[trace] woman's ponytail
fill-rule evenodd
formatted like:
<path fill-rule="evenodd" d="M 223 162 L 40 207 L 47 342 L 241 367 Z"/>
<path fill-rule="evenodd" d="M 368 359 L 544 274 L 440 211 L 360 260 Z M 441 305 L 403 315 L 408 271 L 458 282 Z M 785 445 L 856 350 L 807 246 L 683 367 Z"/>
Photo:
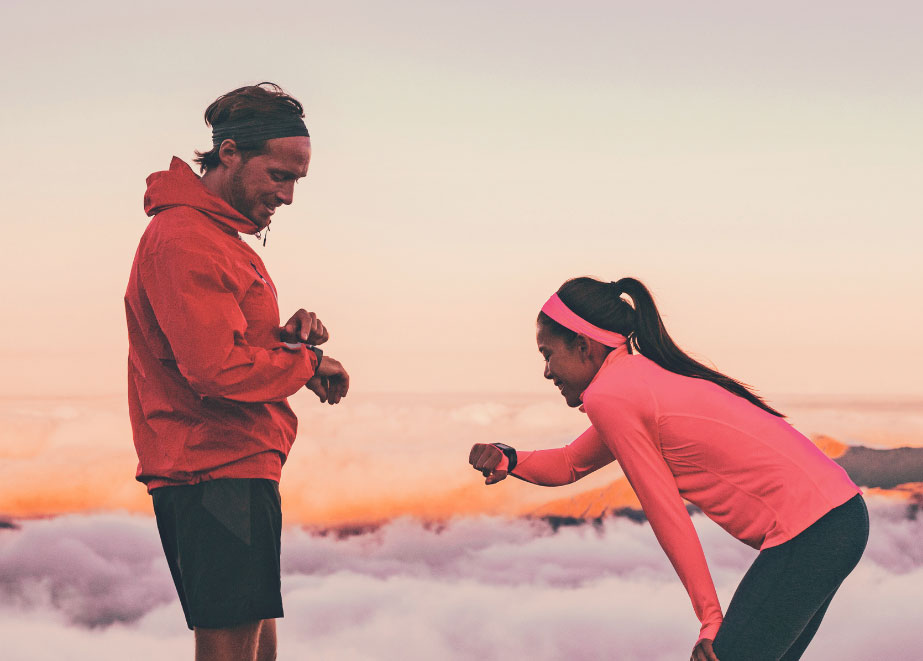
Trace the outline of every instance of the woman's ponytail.
<path fill-rule="evenodd" d="M 691 359 L 678 348 L 667 333 L 661 317 L 651 294 L 641 282 L 633 278 L 627 277 L 611 283 L 620 299 L 623 293 L 628 295 L 634 306 L 635 316 L 631 337 L 634 345 L 640 353 L 663 367 L 670 363 L 677 364 Z"/>
<path fill-rule="evenodd" d="M 685 376 L 708 380 L 745 399 L 773 415 L 785 417 L 749 389 L 747 385 L 703 365 L 686 354 L 675 344 L 667 332 L 653 298 L 648 289 L 638 280 L 628 277 L 609 283 L 605 283 L 586 277 L 568 280 L 557 292 L 562 301 L 578 315 L 595 325 L 628 336 L 629 350 L 634 349 L 666 370 Z M 577 334 L 565 329 L 541 313 L 538 320 L 544 324 L 552 323 L 558 332 L 564 331 L 566 337 Z M 622 293 L 630 297 L 633 307 L 621 297 Z"/>

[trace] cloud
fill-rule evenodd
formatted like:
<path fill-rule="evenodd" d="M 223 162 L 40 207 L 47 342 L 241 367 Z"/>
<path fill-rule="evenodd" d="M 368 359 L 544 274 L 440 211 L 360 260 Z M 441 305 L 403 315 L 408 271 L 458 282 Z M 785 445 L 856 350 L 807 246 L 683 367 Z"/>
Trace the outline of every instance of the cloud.
<path fill-rule="evenodd" d="M 56 612 L 69 623 L 93 628 L 119 622 L 134 622 L 154 607 L 167 603 L 175 598 L 169 573 L 163 560 L 156 529 L 148 518 L 110 514 L 93 516 L 74 516 L 26 522 L 20 531 L 5 531 L 0 538 L 0 591 L 4 602 L 22 610 L 46 609 Z"/>
<path fill-rule="evenodd" d="M 913 573 L 923 568 L 923 516 L 904 506 L 891 506 L 886 499 L 868 498 L 870 512 L 870 536 L 863 562 L 875 564 L 890 574 L 899 575 Z"/>
<path fill-rule="evenodd" d="M 280 661 L 313 658 L 336 661 L 442 659 L 449 661 L 505 659 L 636 659 L 640 661 L 685 658 L 699 628 L 685 593 L 647 525 L 613 517 L 600 523 L 554 529 L 541 521 L 495 517 L 466 517 L 431 526 L 406 517 L 360 532 L 287 528 L 283 540 L 283 586 L 286 617 L 280 621 Z M 0 628 L 6 660 L 97 659 L 188 657 L 192 647 L 162 554 L 152 518 L 112 514 L 21 521 L 21 530 L 0 530 Z M 841 589 L 811 650 L 812 658 L 835 658 L 847 661 L 874 658 L 913 658 L 923 647 L 923 635 L 917 626 L 919 597 L 923 592 L 923 519 L 909 519 L 906 507 L 874 496 L 871 500 L 872 537 L 863 561 Z M 731 538 L 703 515 L 694 517 L 722 603 L 726 604 L 756 552 Z"/>
<path fill-rule="evenodd" d="M 584 430 L 586 418 L 554 401 L 509 395 L 494 400 L 475 397 L 357 397 L 344 407 L 307 407 L 302 400 L 300 436 L 284 472 L 282 487 L 286 523 L 311 525 L 285 529 L 283 544 L 283 584 L 287 617 L 280 622 L 280 660 L 445 659 L 667 659 L 684 658 L 699 629 L 687 597 L 647 525 L 612 517 L 599 524 L 552 529 L 545 522 L 485 515 L 512 514 L 608 485 L 621 474 L 612 466 L 572 486 L 551 490 L 510 480 L 488 489 L 465 463 L 471 442 L 503 440 L 520 447 L 554 447 Z M 3 661 L 189 658 L 192 645 L 163 556 L 144 487 L 133 482 L 134 456 L 121 400 L 6 402 L 0 409 L 0 514 L 30 514 L 120 508 L 146 515 L 115 513 L 6 521 L 0 516 L 0 636 Z M 908 505 L 872 496 L 872 536 L 864 560 L 843 587 L 810 651 L 818 659 L 914 658 L 923 650 L 917 607 L 923 587 L 923 516 L 910 519 Z M 700 515 L 696 522 L 722 603 L 726 605 L 755 554 Z M 838 413 L 821 405 L 803 415 L 805 431 L 832 431 Z M 885 420 L 895 411 L 857 408 L 848 414 L 848 425 Z M 386 524 L 345 530 L 337 525 L 386 520 Z M 441 519 L 441 524 L 423 524 L 406 514 Z"/>

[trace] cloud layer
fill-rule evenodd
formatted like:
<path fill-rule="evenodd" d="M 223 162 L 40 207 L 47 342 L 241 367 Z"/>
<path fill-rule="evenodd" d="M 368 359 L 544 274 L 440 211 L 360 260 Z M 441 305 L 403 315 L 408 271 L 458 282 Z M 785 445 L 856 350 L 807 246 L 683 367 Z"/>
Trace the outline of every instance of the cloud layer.
<path fill-rule="evenodd" d="M 543 522 L 489 517 L 456 518 L 434 527 L 405 517 L 360 534 L 289 528 L 283 538 L 283 583 L 286 617 L 280 623 L 280 659 L 447 659 L 627 659 L 652 660 L 685 658 L 699 630 L 688 599 L 647 525 L 616 518 L 594 525 L 552 529 Z M 160 549 L 153 520 L 146 517 L 112 514 L 23 521 L 20 530 L 0 530 L 0 637 L 7 661 L 74 659 L 153 659 L 189 657 L 192 645 Z M 806 659 L 916 658 L 923 650 L 917 605 L 923 592 L 923 519 L 909 520 L 906 507 L 872 498 L 872 538 L 862 563 L 841 589 Z M 733 540 L 703 516 L 694 517 L 723 605 L 756 553 Z"/>

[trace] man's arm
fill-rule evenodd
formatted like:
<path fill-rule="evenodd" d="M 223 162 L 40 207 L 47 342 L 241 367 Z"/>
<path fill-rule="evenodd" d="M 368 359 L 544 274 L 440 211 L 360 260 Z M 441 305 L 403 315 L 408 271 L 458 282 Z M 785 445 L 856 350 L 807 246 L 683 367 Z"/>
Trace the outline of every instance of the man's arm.
<path fill-rule="evenodd" d="M 193 248 L 172 243 L 148 256 L 140 264 L 140 273 L 145 292 L 161 329 L 168 341 L 180 372 L 199 395 L 248 402 L 279 401 L 295 393 L 314 376 L 317 360 L 313 352 L 301 344 L 293 345 L 280 342 L 268 348 L 252 346 L 246 340 L 247 322 L 229 283 L 227 273 L 213 256 L 200 254 Z"/>

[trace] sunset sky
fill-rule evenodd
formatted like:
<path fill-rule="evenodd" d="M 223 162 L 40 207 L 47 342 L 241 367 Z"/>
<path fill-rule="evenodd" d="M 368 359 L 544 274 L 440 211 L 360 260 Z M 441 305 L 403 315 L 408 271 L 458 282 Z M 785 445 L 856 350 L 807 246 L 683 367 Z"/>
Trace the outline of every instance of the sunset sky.
<path fill-rule="evenodd" d="M 355 390 L 394 392 L 537 392 L 545 388 L 533 342 L 534 317 L 541 303 L 566 277 L 589 274 L 609 279 L 637 275 L 654 290 L 677 342 L 771 396 L 781 393 L 923 395 L 923 353 L 917 349 L 923 279 L 920 263 L 923 145 L 922 11 L 918 2 L 857 3 L 613 2 L 405 2 L 157 3 L 5 3 L 0 16 L 0 54 L 5 60 L 0 188 L 7 231 L 0 393 L 7 395 L 119 394 L 124 388 L 126 345 L 122 297 L 134 249 L 146 222 L 141 203 L 145 176 L 211 143 L 201 113 L 216 96 L 240 85 L 272 79 L 304 102 L 315 149 L 310 174 L 298 187 L 294 205 L 279 211 L 263 255 L 280 289 L 283 315 L 302 307 L 317 311 L 332 331 L 328 351 L 351 369 Z"/>
<path fill-rule="evenodd" d="M 594 658 L 589 650 L 620 644 L 627 658 L 674 659 L 694 642 L 696 624 L 678 582 L 648 529 L 613 518 L 600 528 L 553 533 L 534 521 L 504 519 L 619 477 L 617 467 L 553 493 L 511 480 L 487 490 L 464 463 L 471 441 L 502 440 L 524 447 L 560 446 L 589 424 L 544 379 L 534 340 L 535 315 L 546 298 L 569 276 L 638 277 L 653 290 L 673 339 L 695 356 L 756 387 L 806 433 L 874 447 L 923 446 L 923 306 L 923 127 L 923 6 L 916 0 L 821 2 L 449 0 L 125 3 L 10 0 L 0 7 L 1 201 L 6 237 L 0 341 L 0 517 L 39 517 L 0 533 L 0 636 L 14 659 L 122 658 L 126 649 L 179 658 L 191 649 L 151 521 L 149 499 L 137 481 L 125 396 L 127 342 L 122 298 L 135 248 L 147 221 L 141 204 L 147 175 L 211 145 L 203 111 L 218 95 L 245 84 L 275 81 L 303 102 L 314 149 L 309 175 L 297 186 L 294 204 L 276 212 L 266 248 L 253 242 L 279 289 L 283 320 L 300 307 L 317 312 L 332 334 L 326 350 L 351 373 L 351 394 L 339 407 L 321 409 L 307 392 L 292 398 L 303 424 L 281 485 L 288 523 L 324 526 L 413 515 L 448 520 L 443 530 L 398 517 L 374 533 L 338 540 L 290 526 L 285 532 L 283 660 L 318 652 L 338 659 L 409 658 Z M 920 526 L 883 501 L 873 501 L 873 545 L 850 593 L 830 610 L 831 629 L 815 658 L 904 658 L 923 647 L 914 609 L 923 586 Z M 724 603 L 753 556 L 697 518 Z M 402 650 L 389 636 L 403 627 L 427 633 Z M 481 642 L 471 642 L 468 628 L 510 619 L 508 628 L 485 626 Z M 545 637 L 525 648 L 509 642 L 539 629 Z M 665 633 L 659 623 L 675 616 L 683 626 Z M 51 643 L 39 655 L 32 640 Z"/>

